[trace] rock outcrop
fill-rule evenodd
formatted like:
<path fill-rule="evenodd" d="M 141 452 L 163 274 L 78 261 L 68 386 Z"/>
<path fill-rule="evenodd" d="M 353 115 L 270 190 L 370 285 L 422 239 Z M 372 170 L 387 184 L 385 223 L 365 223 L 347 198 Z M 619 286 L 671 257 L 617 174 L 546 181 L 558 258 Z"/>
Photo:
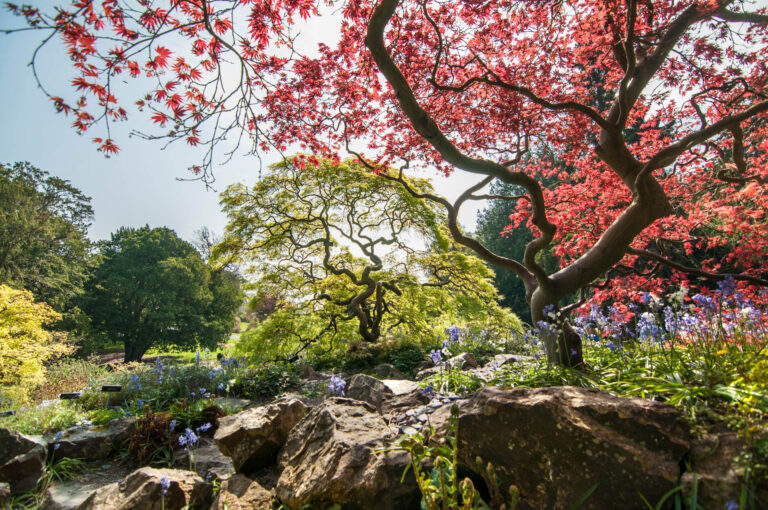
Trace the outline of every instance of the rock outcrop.
<path fill-rule="evenodd" d="M 683 493 L 690 498 L 696 486 L 697 502 L 702 508 L 725 508 L 728 501 L 739 502 L 741 495 L 745 475 L 743 465 L 736 460 L 746 449 L 745 441 L 735 433 L 709 434 L 694 441 L 688 461 L 689 469 L 682 477 Z M 756 508 L 768 508 L 768 480 L 753 480 Z"/>
<path fill-rule="evenodd" d="M 364 374 L 355 374 L 350 379 L 347 385 L 346 392 L 346 397 L 369 403 L 374 406 L 380 412 L 385 400 L 394 396 L 394 392 L 384 383 L 378 379 Z"/>
<path fill-rule="evenodd" d="M 9 483 L 4 482 L 0 482 L 0 510 L 10 510 L 11 492 Z"/>
<path fill-rule="evenodd" d="M 231 458 L 235 471 L 242 473 L 247 473 L 274 463 L 278 452 L 285 442 L 289 432 L 308 412 L 309 408 L 299 400 L 279 400 L 263 407 L 249 409 L 240 413 L 219 419 L 219 426 L 214 437 L 215 443 L 223 454 Z"/>
<path fill-rule="evenodd" d="M 620 398 L 604 393 L 573 387 L 556 387 L 533 389 L 520 388 L 509 390 L 485 387 L 461 405 L 458 432 L 458 451 L 460 465 L 479 478 L 476 467 L 476 457 L 494 465 L 502 493 L 506 495 L 510 485 L 514 485 L 521 491 L 519 509 L 567 509 L 596 485 L 596 490 L 580 506 L 582 510 L 611 508 L 634 509 L 646 508 L 639 494 L 654 504 L 669 490 L 677 486 L 681 462 L 689 450 L 689 434 L 678 410 L 672 406 L 637 398 Z"/>
<path fill-rule="evenodd" d="M 194 472 L 171 469 L 159 469 L 144 467 L 133 472 L 121 482 L 111 484 L 93 493 L 78 508 L 78 510 L 179 510 L 183 508 L 208 508 L 212 495 L 212 486 Z M 163 481 L 167 481 L 167 488 L 163 487 Z"/>
<path fill-rule="evenodd" d="M 180 467 L 185 468 L 191 465 L 195 472 L 207 480 L 222 479 L 236 472 L 231 459 L 223 454 L 210 438 L 202 437 L 192 452 L 193 456 L 190 463 L 190 453 L 188 449 L 174 451 L 174 465 Z"/>
<path fill-rule="evenodd" d="M 0 429 L 0 481 L 10 484 L 10 491 L 13 496 L 32 490 L 43 475 L 47 454 L 47 445 L 43 439 L 35 436 L 27 436 L 8 429 Z"/>
<path fill-rule="evenodd" d="M 305 504 L 317 508 L 327 508 L 337 503 L 343 509 L 392 510 L 419 509 L 420 495 L 412 472 L 401 482 L 402 473 L 410 461 L 407 452 L 390 450 L 396 436 L 374 407 L 364 402 L 343 398 L 331 398 L 310 412 L 291 432 L 280 454 L 279 463 L 282 472 L 276 487 L 276 493 L 281 502 L 292 508 L 302 508 Z"/>
<path fill-rule="evenodd" d="M 217 497 L 210 510 L 272 510 L 272 494 L 258 483 L 241 474 L 236 474 L 222 481 Z"/>
<path fill-rule="evenodd" d="M 61 439 L 49 445 L 52 455 L 54 446 L 58 444 L 55 454 L 56 458 L 68 457 L 89 461 L 104 459 L 120 449 L 135 428 L 135 421 L 131 418 L 122 418 L 112 421 L 108 425 L 85 428 L 78 428 L 64 432 Z"/>
<path fill-rule="evenodd" d="M 401 371 L 391 364 L 385 363 L 386 364 L 381 364 L 375 367 L 373 371 L 376 376 L 381 379 L 403 380 L 405 377 Z"/>

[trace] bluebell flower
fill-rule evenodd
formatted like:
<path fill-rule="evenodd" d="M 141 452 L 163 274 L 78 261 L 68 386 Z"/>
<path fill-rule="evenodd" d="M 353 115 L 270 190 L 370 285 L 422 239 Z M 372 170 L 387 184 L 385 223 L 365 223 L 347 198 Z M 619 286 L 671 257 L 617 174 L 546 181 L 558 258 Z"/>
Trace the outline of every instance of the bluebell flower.
<path fill-rule="evenodd" d="M 59 449 L 61 445 L 59 443 L 55 443 L 53 447 L 54 451 L 58 450 Z"/>
<path fill-rule="evenodd" d="M 737 285 L 734 277 L 730 275 L 721 280 L 717 283 L 718 288 L 724 297 L 729 297 L 735 293 Z"/>
<path fill-rule="evenodd" d="M 739 510 L 740 506 L 739 503 L 736 502 L 732 500 L 728 500 L 725 505 L 725 509 L 728 510 Z"/>
<path fill-rule="evenodd" d="M 186 428 L 183 436 L 179 436 L 179 441 L 180 445 L 190 447 L 195 445 L 198 440 L 198 436 L 190 428 Z M 182 441 L 183 438 L 183 443 Z"/>
<path fill-rule="evenodd" d="M 448 336 L 448 340 L 453 343 L 455 343 L 459 341 L 461 336 L 461 330 L 455 325 L 446 329 L 446 331 L 445 331 Z"/>
<path fill-rule="evenodd" d="M 170 480 L 165 476 L 163 476 L 160 481 L 161 491 L 161 493 L 163 496 L 167 494 L 167 492 L 170 487 Z"/>
<path fill-rule="evenodd" d="M 137 399 L 137 406 L 141 407 L 145 404 L 144 403 L 141 399 Z"/>
<path fill-rule="evenodd" d="M 655 316 L 652 313 L 646 312 L 641 315 L 637 325 L 637 334 L 640 339 L 649 339 L 655 341 L 659 341 L 662 336 L 662 329 L 657 325 Z"/>
<path fill-rule="evenodd" d="M 430 359 L 432 360 L 435 365 L 439 365 L 442 361 L 443 360 L 441 352 L 438 350 L 432 350 L 429 355 Z"/>
<path fill-rule="evenodd" d="M 197 428 L 198 433 L 203 433 L 207 431 L 211 428 L 211 424 L 210 423 L 206 423 Z"/>
<path fill-rule="evenodd" d="M 211 354 L 210 353 L 210 352 L 209 348 L 205 348 L 205 352 L 206 356 Z"/>
<path fill-rule="evenodd" d="M 559 335 L 559 330 L 556 325 L 551 323 L 544 320 L 537 321 L 537 330 L 540 336 L 555 336 Z"/>
<path fill-rule="evenodd" d="M 175 430 L 176 426 L 176 419 L 172 419 L 169 425 L 169 429 L 172 433 Z"/>
<path fill-rule="evenodd" d="M 717 311 L 717 305 L 715 301 L 710 296 L 706 296 L 701 294 L 697 294 L 693 296 L 692 295 L 692 299 L 704 312 L 713 313 Z"/>
<path fill-rule="evenodd" d="M 338 395 L 345 396 L 344 389 L 346 384 L 344 380 L 340 377 L 334 374 L 329 381 L 328 389 L 332 395 Z"/>
<path fill-rule="evenodd" d="M 420 391 L 421 394 L 429 397 L 433 397 L 436 393 L 434 389 L 433 385 L 430 384 L 424 388 Z"/>
<path fill-rule="evenodd" d="M 616 350 L 620 349 L 620 346 L 611 341 L 607 341 L 605 345 L 607 347 L 613 352 L 618 351 Z"/>
<path fill-rule="evenodd" d="M 220 391 L 224 391 L 225 388 L 223 383 L 219 383 L 218 388 Z"/>
<path fill-rule="evenodd" d="M 200 350 L 198 349 L 196 353 L 196 364 L 200 364 L 201 356 Z"/>

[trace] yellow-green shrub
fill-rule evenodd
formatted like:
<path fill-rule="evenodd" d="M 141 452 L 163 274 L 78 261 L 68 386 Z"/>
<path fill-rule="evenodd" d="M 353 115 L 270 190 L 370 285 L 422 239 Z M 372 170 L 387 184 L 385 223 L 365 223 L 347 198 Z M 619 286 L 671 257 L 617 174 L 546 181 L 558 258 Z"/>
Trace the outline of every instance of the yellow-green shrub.
<path fill-rule="evenodd" d="M 60 319 L 60 315 L 45 303 L 35 302 L 31 293 L 24 290 L 17 290 L 5 285 L 0 285 L 0 389 L 7 399 L 18 403 L 26 401 L 30 391 L 45 381 L 44 363 L 53 358 L 70 353 L 74 350 L 67 344 L 65 335 L 46 330 L 45 326 L 51 324 Z"/>

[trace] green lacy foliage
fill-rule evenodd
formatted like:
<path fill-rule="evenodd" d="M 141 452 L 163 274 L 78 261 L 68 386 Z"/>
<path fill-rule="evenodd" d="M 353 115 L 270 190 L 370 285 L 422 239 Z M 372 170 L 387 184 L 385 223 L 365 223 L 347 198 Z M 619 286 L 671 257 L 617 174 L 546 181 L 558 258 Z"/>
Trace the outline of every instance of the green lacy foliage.
<path fill-rule="evenodd" d="M 299 354 L 317 357 L 341 355 L 359 340 L 376 344 L 399 334 L 423 344 L 434 343 L 440 331 L 454 323 L 464 327 L 470 323 L 498 329 L 520 328 L 519 319 L 496 304 L 497 295 L 491 281 L 493 274 L 481 260 L 449 244 L 446 232 L 446 218 L 442 209 L 430 203 L 414 199 L 400 183 L 375 174 L 357 163 L 322 160 L 315 165 L 302 165 L 301 157 L 278 165 L 251 190 L 240 185 L 228 188 L 221 199 L 229 218 L 225 239 L 214 249 L 214 258 L 227 263 L 234 261 L 247 265 L 256 279 L 252 284 L 254 309 L 266 302 L 274 303 L 274 310 L 243 335 L 237 349 L 250 359 L 292 360 Z M 414 180 L 408 184 L 419 191 L 432 190 L 427 180 Z"/>

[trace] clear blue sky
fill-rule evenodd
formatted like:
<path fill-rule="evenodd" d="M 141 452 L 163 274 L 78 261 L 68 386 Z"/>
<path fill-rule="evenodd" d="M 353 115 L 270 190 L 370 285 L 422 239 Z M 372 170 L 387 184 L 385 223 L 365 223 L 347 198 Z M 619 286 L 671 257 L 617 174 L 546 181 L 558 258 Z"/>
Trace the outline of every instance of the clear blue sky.
<path fill-rule="evenodd" d="M 220 235 L 227 221 L 218 206 L 218 193 L 208 190 L 199 182 L 179 182 L 178 178 L 190 177 L 186 169 L 197 161 L 195 152 L 185 145 L 173 145 L 163 150 L 163 143 L 147 141 L 128 137 L 128 125 L 113 133 L 121 149 L 119 154 L 108 159 L 96 151 L 96 146 L 90 141 L 93 136 L 102 136 L 101 131 L 79 136 L 71 126 L 72 118 L 54 112 L 53 105 L 37 87 L 28 63 L 43 33 L 32 31 L 0 36 L 0 60 L 3 72 L 0 84 L 0 162 L 28 161 L 39 168 L 68 180 L 92 199 L 96 217 L 88 235 L 93 239 L 104 239 L 121 226 L 166 226 L 173 229 L 183 238 L 191 241 L 194 231 L 205 225 Z M 48 44 L 38 61 L 38 72 L 50 93 L 71 97 L 69 83 L 74 74 L 59 43 Z M 215 188 L 220 191 L 229 183 L 240 181 L 252 183 L 258 175 L 258 160 L 252 156 L 236 156 L 231 162 L 217 170 Z M 448 179 L 435 176 L 437 191 L 449 197 L 456 196 L 473 179 L 455 175 Z M 18 26 L 19 20 L 0 7 L 0 29 Z M 128 107 L 130 128 L 147 117 Z M 473 229 L 475 222 L 475 210 L 462 213 L 462 223 Z M 135 98 L 120 97 L 122 104 L 130 106 Z M 271 162 L 268 154 L 264 161 Z"/>

